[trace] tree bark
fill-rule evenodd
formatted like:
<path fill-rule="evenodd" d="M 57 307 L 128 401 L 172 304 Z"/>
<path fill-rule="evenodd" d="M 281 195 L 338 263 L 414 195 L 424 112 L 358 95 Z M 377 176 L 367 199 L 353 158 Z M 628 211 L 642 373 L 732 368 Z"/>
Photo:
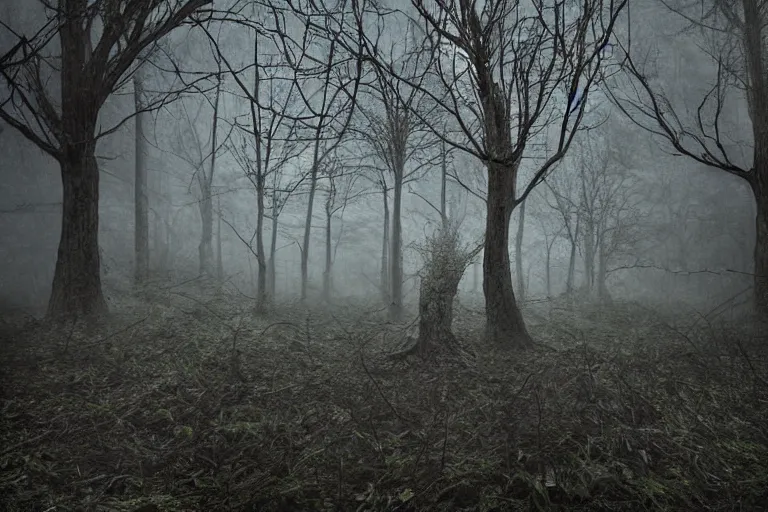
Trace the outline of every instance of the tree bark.
<path fill-rule="evenodd" d="M 47 312 L 49 319 L 73 319 L 97 316 L 106 312 L 107 308 L 102 292 L 100 274 L 100 260 L 98 240 L 99 214 L 98 210 L 99 194 L 99 172 L 94 152 L 94 144 L 83 144 L 76 147 L 65 147 L 61 165 L 61 173 L 63 189 L 62 227 L 51 294 Z M 74 140 L 92 140 L 92 132 L 87 132 L 73 136 Z"/>
<path fill-rule="evenodd" d="M 61 111 L 60 126 L 65 136 L 58 154 L 63 188 L 62 211 L 62 226 L 51 294 L 46 315 L 51 319 L 94 317 L 106 312 L 107 308 L 101 288 L 99 247 L 98 242 L 99 212 L 99 170 L 95 156 L 96 142 L 94 135 L 100 108 L 106 98 L 89 88 L 91 77 L 82 72 L 87 64 L 89 38 L 80 20 L 87 2 L 68 2 L 63 5 L 62 22 L 59 32 L 61 44 Z"/>
<path fill-rule="evenodd" d="M 514 196 L 514 182 L 516 171 L 494 163 L 488 163 L 488 190 L 486 224 L 486 235 L 484 245 L 483 274 L 483 287 L 486 303 L 486 336 L 490 342 L 521 348 L 532 347 L 533 341 L 527 330 L 513 290 L 508 248 L 509 238 L 509 226 L 512 209 L 509 205 L 509 198 Z"/>
<path fill-rule="evenodd" d="M 136 285 L 140 285 L 147 280 L 149 272 L 149 226 L 147 184 L 146 145 L 144 132 L 143 93 L 143 84 L 139 69 L 133 77 L 134 93 L 134 103 L 136 112 L 135 123 L 135 164 L 134 205 L 135 223 L 134 240 L 135 272 L 134 279 Z"/>
<path fill-rule="evenodd" d="M 452 331 L 453 311 L 453 304 L 463 272 L 456 269 L 442 267 L 436 264 L 421 281 L 419 301 L 419 329 L 416 352 L 423 357 L 433 353 L 436 347 L 446 347 L 452 350 L 456 345 L 456 340 Z"/>
<path fill-rule="evenodd" d="M 518 286 L 517 294 L 519 302 L 523 303 L 525 299 L 525 281 L 523 271 L 522 249 L 522 245 L 524 233 L 525 219 L 525 214 L 526 202 L 524 201 L 519 208 L 519 219 L 515 245 L 516 259 L 516 274 Z"/>
<path fill-rule="evenodd" d="M 402 234 L 401 211 L 402 199 L 403 171 L 402 166 L 399 172 L 395 172 L 394 187 L 394 195 L 392 217 L 391 250 L 389 255 L 390 257 L 390 271 L 391 293 L 389 311 L 389 317 L 392 322 L 399 322 L 403 321 L 402 274 Z"/>

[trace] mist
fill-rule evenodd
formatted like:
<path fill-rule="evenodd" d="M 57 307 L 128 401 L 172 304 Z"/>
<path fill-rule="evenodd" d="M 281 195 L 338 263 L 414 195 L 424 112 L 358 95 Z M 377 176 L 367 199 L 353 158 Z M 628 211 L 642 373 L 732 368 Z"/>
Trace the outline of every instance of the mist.
<path fill-rule="evenodd" d="M 768 315 L 768 5 L 757 0 L 712 4 L 705 9 L 654 0 L 545 4 L 505 0 L 432 2 L 279 2 L 270 0 L 58 2 L 59 13 L 41 1 L 9 0 L 0 7 L 0 331 L 4 452 L 0 452 L 0 500 L 12 510 L 363 510 L 672 509 L 758 509 L 768 498 L 766 322 Z"/>

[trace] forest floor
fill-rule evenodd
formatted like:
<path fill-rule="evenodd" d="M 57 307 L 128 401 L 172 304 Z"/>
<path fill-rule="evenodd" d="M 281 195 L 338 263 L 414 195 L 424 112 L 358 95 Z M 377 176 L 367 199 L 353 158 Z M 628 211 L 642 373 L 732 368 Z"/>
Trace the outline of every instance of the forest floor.
<path fill-rule="evenodd" d="M 35 322 L 1 332 L 0 503 L 8 511 L 172 511 L 369 510 L 768 510 L 768 343 L 742 328 L 719 326 L 685 316 L 658 313 L 636 304 L 570 309 L 550 303 L 532 306 L 525 312 L 538 346 L 523 353 L 484 345 L 481 339 L 482 314 L 457 305 L 455 328 L 458 338 L 474 357 L 394 360 L 386 356 L 402 347 L 409 327 L 387 324 L 375 306 L 350 305 L 309 311 L 288 303 L 272 314 L 256 316 L 242 298 L 222 296 L 206 299 L 192 291 L 169 287 L 146 298 L 113 304 L 110 320 L 94 330 L 71 326 L 57 329 Z"/>

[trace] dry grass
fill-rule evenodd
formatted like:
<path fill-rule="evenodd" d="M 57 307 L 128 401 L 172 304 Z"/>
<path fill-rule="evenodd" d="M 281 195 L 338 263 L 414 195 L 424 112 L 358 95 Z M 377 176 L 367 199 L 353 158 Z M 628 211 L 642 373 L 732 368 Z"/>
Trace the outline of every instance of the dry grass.
<path fill-rule="evenodd" d="M 691 336 L 637 306 L 619 305 L 607 310 L 551 310 L 552 317 L 531 330 L 543 344 L 523 354 L 491 349 L 476 341 L 479 325 L 476 313 L 458 311 L 457 337 L 478 355 L 474 361 L 451 360 L 390 362 L 383 354 L 396 350 L 401 334 L 361 306 L 309 313 L 288 305 L 266 319 L 252 316 L 239 299 L 222 297 L 206 302 L 175 289 L 153 299 L 151 307 L 127 306 L 106 325 L 90 334 L 74 327 L 55 330 L 32 324 L 10 336 L 3 345 L 2 410 L 0 428 L 0 501 L 9 510 L 93 511 L 224 510 L 764 510 L 768 501 L 768 345 L 745 335 L 713 329 Z"/>

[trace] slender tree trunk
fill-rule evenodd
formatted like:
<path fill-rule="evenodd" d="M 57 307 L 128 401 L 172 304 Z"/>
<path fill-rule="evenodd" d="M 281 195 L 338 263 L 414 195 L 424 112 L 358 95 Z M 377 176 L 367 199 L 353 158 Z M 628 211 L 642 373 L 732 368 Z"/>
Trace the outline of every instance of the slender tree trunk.
<path fill-rule="evenodd" d="M 580 233 L 580 217 L 577 217 L 576 224 L 572 237 L 570 237 L 570 241 L 571 245 L 570 250 L 568 272 L 566 282 L 566 295 L 570 297 L 573 295 L 574 289 L 575 272 L 578 240 Z"/>
<path fill-rule="evenodd" d="M 270 300 L 274 300 L 276 293 L 276 278 L 275 259 L 277 247 L 278 213 L 277 208 L 273 208 L 271 239 L 270 254 L 268 262 L 267 274 L 268 290 Z"/>
<path fill-rule="evenodd" d="M 596 279 L 598 299 L 602 302 L 610 302 L 610 296 L 607 287 L 607 254 L 604 246 L 605 242 L 601 240 L 598 249 L 598 266 Z"/>
<path fill-rule="evenodd" d="M 309 251 L 312 219 L 317 182 L 319 159 L 319 133 L 318 138 L 315 144 L 315 152 L 314 161 L 310 176 L 310 188 L 309 188 L 307 209 L 306 213 L 300 266 L 301 268 L 301 300 L 306 302 L 308 287 L 308 273 Z"/>
<path fill-rule="evenodd" d="M 389 237 L 390 227 L 390 217 L 388 197 L 388 191 L 385 186 L 382 190 L 383 194 L 384 216 L 383 223 L 382 244 L 380 282 L 380 287 L 384 303 L 388 306 L 390 302 L 391 286 L 389 275 L 389 248 L 390 241 Z"/>
<path fill-rule="evenodd" d="M 222 249 L 222 239 L 221 235 L 222 231 L 222 220 L 220 200 L 220 195 L 217 199 L 217 250 L 216 273 L 218 282 L 223 284 L 224 278 L 223 260 Z"/>
<path fill-rule="evenodd" d="M 143 124 L 145 115 L 142 111 L 143 107 L 143 85 L 140 70 L 137 70 L 133 78 L 134 92 L 134 102 L 136 114 L 135 119 L 135 131 L 134 136 L 135 140 L 134 195 L 134 209 L 135 223 L 134 240 L 135 272 L 134 279 L 137 286 L 145 282 L 149 274 L 149 226 L 147 184 L 146 147 Z"/>
<path fill-rule="evenodd" d="M 99 172 L 94 152 L 94 144 L 84 144 L 79 146 L 66 148 L 61 164 L 61 172 L 63 191 L 62 226 L 51 296 L 49 301 L 47 313 L 50 318 L 57 319 L 97 316 L 108 311 L 102 292 L 100 274 L 100 260 L 98 240 L 99 214 L 98 210 L 99 198 Z M 93 130 L 84 130 L 77 135 L 70 135 L 75 140 L 87 140 L 92 139 Z"/>
<path fill-rule="evenodd" d="M 486 336 L 490 342 L 524 348 L 531 346 L 533 342 L 527 330 L 513 290 L 508 248 L 509 238 L 509 226 L 512 210 L 508 203 L 510 197 L 514 197 L 515 188 L 513 182 L 516 173 L 509 169 L 490 163 L 488 169 L 489 184 L 487 198 L 486 233 L 484 248 L 483 271 L 483 287 L 486 303 Z"/>
<path fill-rule="evenodd" d="M 332 213 L 330 209 L 326 208 L 326 222 L 325 245 L 325 264 L 323 276 L 323 298 L 326 302 L 330 300 L 331 294 L 332 260 Z"/>
<path fill-rule="evenodd" d="M 221 80 L 219 76 L 215 96 L 211 137 L 211 159 L 210 166 L 207 172 L 203 171 L 204 162 L 201 162 L 200 174 L 198 179 L 201 191 L 201 197 L 200 208 L 202 227 L 201 240 L 199 246 L 199 257 L 200 275 L 214 276 L 213 237 L 213 183 L 216 166 L 218 116 L 221 86 Z"/>
<path fill-rule="evenodd" d="M 525 219 L 525 214 L 526 202 L 524 201 L 519 208 L 519 220 L 515 243 L 516 261 L 516 274 L 518 286 L 517 293 L 518 299 L 521 304 L 525 301 L 525 285 L 523 271 L 522 246 L 524 233 Z"/>
<path fill-rule="evenodd" d="M 213 250 L 212 246 L 213 230 L 213 212 L 211 192 L 210 187 L 201 182 L 201 189 L 203 198 L 199 204 L 199 208 L 201 219 L 201 228 L 202 226 L 201 239 L 198 247 L 199 259 L 199 271 L 200 275 L 213 276 Z"/>
<path fill-rule="evenodd" d="M 448 228 L 447 195 L 447 161 L 446 146 L 444 141 L 442 141 L 441 148 L 442 159 L 441 164 L 441 185 L 440 208 L 441 219 L 443 230 L 449 229 Z"/>
<path fill-rule="evenodd" d="M 584 242 L 584 258 L 585 280 L 585 290 L 590 297 L 594 290 L 595 278 L 594 280 L 595 260 L 594 231 L 593 223 L 591 219 L 587 219 L 585 229 Z"/>
<path fill-rule="evenodd" d="M 264 312 L 269 305 L 269 301 L 267 287 L 268 261 L 265 253 L 264 238 L 263 234 L 264 232 L 265 208 L 264 199 L 265 188 L 264 177 L 259 169 L 256 179 L 257 197 L 257 216 L 256 239 L 257 267 L 258 267 L 257 282 L 257 312 Z"/>
<path fill-rule="evenodd" d="M 403 283 L 402 268 L 402 235 L 401 212 L 403 177 L 403 168 L 395 173 L 394 188 L 394 196 L 392 218 L 392 229 L 390 259 L 391 271 L 390 269 L 391 291 L 389 314 L 390 320 L 394 322 L 399 322 L 403 320 L 403 306 L 402 287 Z"/>
<path fill-rule="evenodd" d="M 551 290 L 551 254 L 552 250 L 553 242 L 547 243 L 547 248 L 545 266 L 546 264 L 545 272 L 546 286 L 547 294 L 547 298 L 551 298 L 552 295 Z"/>

